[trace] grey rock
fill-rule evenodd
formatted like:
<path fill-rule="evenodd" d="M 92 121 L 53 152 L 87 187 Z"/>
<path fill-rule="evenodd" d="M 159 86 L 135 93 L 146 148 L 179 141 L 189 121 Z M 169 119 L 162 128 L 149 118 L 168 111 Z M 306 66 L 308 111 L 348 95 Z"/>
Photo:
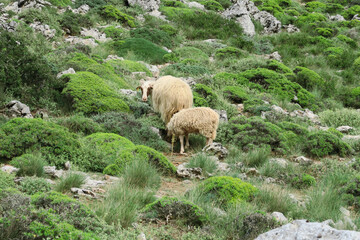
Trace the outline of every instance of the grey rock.
<path fill-rule="evenodd" d="M 49 118 L 49 114 L 47 110 L 43 109 L 38 109 L 35 114 L 35 117 L 38 118 L 47 119 Z"/>
<path fill-rule="evenodd" d="M 314 162 L 312 160 L 303 156 L 300 156 L 298 157 L 293 160 L 301 165 L 310 165 Z"/>
<path fill-rule="evenodd" d="M 159 68 L 155 65 L 151 65 L 146 63 L 142 61 L 137 61 L 140 63 L 146 66 L 146 67 L 153 75 L 153 77 L 159 77 L 160 72 Z"/>
<path fill-rule="evenodd" d="M 100 42 L 104 42 L 108 40 L 110 40 L 110 38 L 107 38 L 105 33 L 100 32 L 98 29 L 93 28 L 89 29 L 83 28 L 82 29 L 80 32 L 81 36 L 87 37 L 91 37 Z"/>
<path fill-rule="evenodd" d="M 271 216 L 275 218 L 276 220 L 277 221 L 282 224 L 287 223 L 288 221 L 288 220 L 284 215 L 283 213 L 279 212 L 274 212 L 270 214 L 272 215 Z"/>
<path fill-rule="evenodd" d="M 267 178 L 265 178 L 264 182 L 268 184 L 275 183 L 276 183 L 276 179 L 269 177 Z"/>
<path fill-rule="evenodd" d="M 89 189 L 96 188 L 100 187 L 105 186 L 106 183 L 104 181 L 91 179 L 88 175 L 85 180 L 85 185 L 84 183 L 83 188 Z"/>
<path fill-rule="evenodd" d="M 78 188 L 72 188 L 70 189 L 73 194 L 76 194 L 86 196 L 93 198 L 97 198 L 97 195 L 92 191 L 86 189 Z"/>
<path fill-rule="evenodd" d="M 269 159 L 270 164 L 271 163 L 275 163 L 279 165 L 284 168 L 288 165 L 288 161 L 286 159 L 282 158 L 273 158 Z"/>
<path fill-rule="evenodd" d="M 287 224 L 283 226 L 269 231 L 257 237 L 255 240 L 266 240 L 270 239 L 275 240 L 290 240 L 294 239 L 309 240 L 327 239 L 336 240 L 351 240 L 360 239 L 360 232 L 351 231 L 345 230 L 338 230 L 333 228 L 326 224 L 317 222 L 308 222 L 305 220 L 296 220 L 291 223 Z"/>
<path fill-rule="evenodd" d="M 6 165 L 2 167 L 1 166 L 1 171 L 5 172 L 10 174 L 15 173 L 20 170 L 19 169 L 19 168 L 14 167 L 10 165 Z"/>
<path fill-rule="evenodd" d="M 72 13 L 80 14 L 82 15 L 87 13 L 90 9 L 90 6 L 86 5 L 88 4 L 84 4 L 79 7 L 79 8 L 71 10 L 74 12 Z"/>
<path fill-rule="evenodd" d="M 152 12 L 150 11 L 159 10 L 160 0 L 127 0 L 127 3 L 131 6 L 139 5 L 140 7 L 146 11 Z"/>
<path fill-rule="evenodd" d="M 291 24 L 287 25 L 283 25 L 283 28 L 289 33 L 301 32 L 300 31 L 300 29 L 295 26 Z"/>
<path fill-rule="evenodd" d="M 328 16 L 329 20 L 333 21 L 337 21 L 342 22 L 340 21 L 345 21 L 345 19 L 342 15 L 338 14 L 333 16 Z"/>
<path fill-rule="evenodd" d="M 64 165 L 64 166 L 66 170 L 70 170 L 71 168 L 71 166 L 70 161 L 67 161 Z"/>
<path fill-rule="evenodd" d="M 146 240 L 146 235 L 144 233 L 140 233 L 137 237 L 137 240 Z"/>
<path fill-rule="evenodd" d="M 274 52 L 270 54 L 264 56 L 265 59 L 271 59 L 276 60 L 280 62 L 282 62 L 281 60 L 281 56 L 277 51 L 275 52 Z"/>
<path fill-rule="evenodd" d="M 321 126 L 318 128 L 322 131 L 327 131 L 331 128 L 327 127 L 323 127 Z"/>
<path fill-rule="evenodd" d="M 261 24 L 264 28 L 264 33 L 269 34 L 276 33 L 280 32 L 281 28 L 281 22 L 274 17 L 273 15 L 268 12 L 264 11 L 259 11 L 261 12 L 256 13 L 253 15 L 254 19 L 260 21 Z"/>
<path fill-rule="evenodd" d="M 120 57 L 116 55 L 107 55 L 109 56 L 105 59 L 105 63 L 106 62 L 110 60 L 121 60 L 121 61 L 125 59 L 122 57 Z"/>
<path fill-rule="evenodd" d="M 246 175 L 251 176 L 259 176 L 260 175 L 259 171 L 255 168 L 249 168 L 246 173 Z"/>
<path fill-rule="evenodd" d="M 180 164 L 177 168 L 177 173 L 176 171 L 177 176 L 182 178 L 199 179 L 204 179 L 204 177 L 202 177 L 202 169 L 200 168 L 187 168 L 186 165 L 188 163 L 182 163 L 184 164 Z"/>
<path fill-rule="evenodd" d="M 343 136 L 342 140 L 347 141 L 347 140 L 354 141 L 360 140 L 360 135 L 347 135 Z"/>
<path fill-rule="evenodd" d="M 160 131 L 159 129 L 152 126 L 149 128 L 160 137 L 158 138 L 161 138 Z"/>
<path fill-rule="evenodd" d="M 43 167 L 45 174 L 46 174 L 54 178 L 59 178 L 63 176 L 64 172 L 63 170 L 56 170 L 56 167 L 54 166 L 45 166 Z"/>
<path fill-rule="evenodd" d="M 73 36 L 67 36 L 69 37 L 65 38 L 65 42 L 75 45 L 76 44 L 82 44 L 87 46 L 94 47 L 98 45 L 95 41 L 95 39 L 91 38 L 84 39 L 79 37 Z"/>
<path fill-rule="evenodd" d="M 197 2 L 190 2 L 184 1 L 185 4 L 190 8 L 195 8 L 205 11 L 207 10 L 205 9 L 204 5 L 201 4 Z"/>
<path fill-rule="evenodd" d="M 217 156 L 219 159 L 223 159 L 224 158 L 228 155 L 228 151 L 221 143 L 213 142 L 212 144 L 205 146 L 202 150 L 203 152 L 210 153 L 213 155 Z"/>
<path fill-rule="evenodd" d="M 320 120 L 318 115 L 314 114 L 311 110 L 307 109 L 303 110 L 305 111 L 299 110 L 295 110 L 289 114 L 292 117 L 296 117 L 303 118 L 307 119 L 316 124 L 320 124 Z"/>
<path fill-rule="evenodd" d="M 355 14 L 357 15 L 353 15 L 355 16 L 351 19 L 354 20 L 359 20 L 360 22 L 360 18 L 359 14 Z"/>
<path fill-rule="evenodd" d="M 220 162 L 218 160 L 217 164 L 217 168 L 219 171 L 226 172 L 230 171 L 230 168 L 228 163 Z"/>
<path fill-rule="evenodd" d="M 219 110 L 215 109 L 213 110 L 219 114 L 219 118 L 220 122 L 228 122 L 228 119 L 226 110 Z"/>
<path fill-rule="evenodd" d="M 55 29 L 51 29 L 49 25 L 45 24 L 43 24 L 40 22 L 36 21 L 36 22 L 30 24 L 29 26 L 34 29 L 34 30 L 39 32 L 43 35 L 48 39 L 50 39 L 54 37 L 56 33 L 56 31 Z"/>
<path fill-rule="evenodd" d="M 12 100 L 6 105 L 7 111 L 7 115 L 8 113 L 10 117 L 20 117 L 29 118 L 33 118 L 33 117 L 28 106 L 16 100 Z"/>
<path fill-rule="evenodd" d="M 120 89 L 121 94 L 131 97 L 135 97 L 137 94 L 137 92 L 129 89 Z"/>
<path fill-rule="evenodd" d="M 341 126 L 335 129 L 343 133 L 347 133 L 351 131 L 352 129 L 353 131 L 353 128 L 349 126 Z"/>
<path fill-rule="evenodd" d="M 193 77 L 181 77 L 181 81 L 182 80 L 187 83 L 190 87 L 194 87 L 192 86 L 196 85 L 196 82 Z"/>
<path fill-rule="evenodd" d="M 72 68 L 67 69 L 69 70 L 65 70 L 57 74 L 57 79 L 61 78 L 63 75 L 68 74 L 75 74 L 76 73 L 74 69 Z"/>

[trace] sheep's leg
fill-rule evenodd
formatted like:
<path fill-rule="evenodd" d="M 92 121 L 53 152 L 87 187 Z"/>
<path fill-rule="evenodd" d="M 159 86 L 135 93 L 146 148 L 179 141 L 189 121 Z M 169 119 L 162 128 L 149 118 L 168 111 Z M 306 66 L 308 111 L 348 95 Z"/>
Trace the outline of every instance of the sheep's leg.
<path fill-rule="evenodd" d="M 186 138 L 186 142 L 185 149 L 186 149 L 190 147 L 189 140 L 189 134 L 186 134 L 185 137 Z"/>
<path fill-rule="evenodd" d="M 207 138 L 206 142 L 206 146 L 212 144 L 213 140 L 212 138 Z"/>
<path fill-rule="evenodd" d="M 184 154 L 184 135 L 180 135 L 179 137 L 180 141 L 181 151 L 180 149 L 180 154 Z"/>

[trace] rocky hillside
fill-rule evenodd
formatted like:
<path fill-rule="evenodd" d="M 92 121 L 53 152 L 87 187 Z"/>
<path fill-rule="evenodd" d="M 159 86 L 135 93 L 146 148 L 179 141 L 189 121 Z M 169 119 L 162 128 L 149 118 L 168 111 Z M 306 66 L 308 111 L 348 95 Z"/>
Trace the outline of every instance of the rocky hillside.
<path fill-rule="evenodd" d="M 0 239 L 120 239 L 245 239 L 360 239 L 360 142 L 360 1 L 354 0 L 178 0 L 1 0 L 0 7 L 0 216 Z M 190 135 L 190 148 L 185 156 L 178 154 L 181 146 L 167 137 L 164 123 L 149 102 L 143 102 L 137 88 L 141 79 L 155 79 L 167 75 L 178 77 L 192 86 L 194 106 L 210 107 L 219 113 L 220 121 L 215 142 L 205 147 L 205 138 L 200 135 Z"/>

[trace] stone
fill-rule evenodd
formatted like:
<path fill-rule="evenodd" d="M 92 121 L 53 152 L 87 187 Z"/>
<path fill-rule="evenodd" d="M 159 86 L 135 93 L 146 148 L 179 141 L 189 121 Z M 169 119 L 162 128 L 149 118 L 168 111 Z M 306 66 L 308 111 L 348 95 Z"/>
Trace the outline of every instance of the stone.
<path fill-rule="evenodd" d="M 45 174 L 46 174 L 54 178 L 59 178 L 63 176 L 63 170 L 56 170 L 56 167 L 54 166 L 45 166 L 43 167 Z"/>
<path fill-rule="evenodd" d="M 131 75 L 133 77 L 139 76 L 140 77 L 145 78 L 146 76 L 146 72 L 132 72 Z"/>
<path fill-rule="evenodd" d="M 71 166 L 70 161 L 67 161 L 64 165 L 64 166 L 66 170 L 70 170 Z"/>
<path fill-rule="evenodd" d="M 84 195 L 84 196 L 88 196 L 92 198 L 96 198 L 97 197 L 95 193 L 91 191 L 86 189 L 76 188 L 72 188 L 70 189 L 73 194 Z"/>
<path fill-rule="evenodd" d="M 219 114 L 219 121 L 222 122 L 228 122 L 228 119 L 226 110 L 219 110 L 215 109 L 213 110 Z"/>
<path fill-rule="evenodd" d="M 267 179 L 266 177 L 264 181 L 266 181 L 264 182 L 268 184 L 275 183 L 276 183 L 276 179 L 269 177 Z"/>
<path fill-rule="evenodd" d="M 86 5 L 88 4 L 84 4 L 79 7 L 79 8 L 71 10 L 74 12 L 72 13 L 80 14 L 82 15 L 87 13 L 90 9 L 90 6 Z"/>
<path fill-rule="evenodd" d="M 286 159 L 282 158 L 273 158 L 269 159 L 270 164 L 271 163 L 275 163 L 279 165 L 284 168 L 288 165 L 288 161 Z"/>
<path fill-rule="evenodd" d="M 159 9 L 160 1 L 161 0 L 127 0 L 124 2 L 126 2 L 131 6 L 139 5 L 143 10 L 151 12 Z"/>
<path fill-rule="evenodd" d="M 180 79 L 187 83 L 191 88 L 193 86 L 196 85 L 196 82 L 193 77 L 180 77 Z"/>
<path fill-rule="evenodd" d="M 306 220 L 296 220 L 292 222 L 275 229 L 269 231 L 258 236 L 255 240 L 266 240 L 270 239 L 274 240 L 287 239 L 315 240 L 322 239 L 328 239 L 349 240 L 360 239 L 360 232 L 345 230 L 339 230 L 335 229 L 324 223 L 314 222 L 309 222 Z"/>
<path fill-rule="evenodd" d="M 49 118 L 49 114 L 47 110 L 45 109 L 38 109 L 35 114 L 35 117 L 38 118 L 47 119 Z"/>
<path fill-rule="evenodd" d="M 83 186 L 83 188 L 92 189 L 92 188 L 96 188 L 100 187 L 105 186 L 105 182 L 104 181 L 91 179 L 90 177 L 86 177 L 85 182 Z"/>
<path fill-rule="evenodd" d="M 151 126 L 150 129 L 159 136 L 160 140 L 161 139 L 160 130 L 158 128 Z"/>
<path fill-rule="evenodd" d="M 203 152 L 210 153 L 213 155 L 217 156 L 220 160 L 221 159 L 225 158 L 228 154 L 228 150 L 224 147 L 223 147 L 221 143 L 213 142 L 212 144 L 205 146 L 202 150 Z"/>
<path fill-rule="evenodd" d="M 1 171 L 5 172 L 10 174 L 15 173 L 20 170 L 19 169 L 19 168 L 14 167 L 10 165 L 6 165 L 2 167 L 1 166 Z"/>
<path fill-rule="evenodd" d="M 300 29 L 295 26 L 291 24 L 287 25 L 283 25 L 283 28 L 289 33 L 301 32 L 300 31 Z"/>
<path fill-rule="evenodd" d="M 246 173 L 246 175 L 253 176 L 259 176 L 260 175 L 259 171 L 255 168 L 249 168 Z"/>
<path fill-rule="evenodd" d="M 349 126 L 341 126 L 335 129 L 339 131 L 342 133 L 349 133 L 352 129 L 353 131 L 353 128 Z"/>
<path fill-rule="evenodd" d="M 205 9 L 204 5 L 201 4 L 197 2 L 190 2 L 184 1 L 185 4 L 190 8 L 195 8 L 205 11 L 207 10 Z"/>
<path fill-rule="evenodd" d="M 72 68 L 67 69 L 69 70 L 65 70 L 57 74 L 57 79 L 61 78 L 64 74 L 75 74 L 76 73 L 74 69 Z"/>
<path fill-rule="evenodd" d="M 120 89 L 120 93 L 127 96 L 132 97 L 133 97 L 137 96 L 137 92 L 129 89 Z"/>
<path fill-rule="evenodd" d="M 333 16 L 328 16 L 329 20 L 333 21 L 337 21 L 342 22 L 340 21 L 345 21 L 345 19 L 342 15 L 338 14 Z"/>
<path fill-rule="evenodd" d="M 259 11 L 261 12 L 258 12 L 253 15 L 254 19 L 260 21 L 260 23 L 264 28 L 264 33 L 267 34 L 277 33 L 280 32 L 281 28 L 281 22 L 274 17 L 273 15 L 268 12 L 264 11 Z"/>
<path fill-rule="evenodd" d="M 217 165 L 217 169 L 220 171 L 226 172 L 230 171 L 230 168 L 228 163 L 220 162 L 218 160 Z"/>
<path fill-rule="evenodd" d="M 355 141 L 360 140 L 360 135 L 347 135 L 343 136 L 342 140 L 347 141 L 345 140 Z"/>
<path fill-rule="evenodd" d="M 33 117 L 28 106 L 16 100 L 12 100 L 6 105 L 7 111 L 7 115 L 8 113 L 10 117 L 20 117 L 29 118 L 33 118 Z"/>
<path fill-rule="evenodd" d="M 312 122 L 316 124 L 320 124 L 321 123 L 318 115 L 314 114 L 311 110 L 307 109 L 303 110 L 305 111 L 299 110 L 295 110 L 289 114 L 292 117 L 306 118 L 310 120 Z"/>
<path fill-rule="evenodd" d="M 138 61 L 138 63 L 140 63 L 146 66 L 146 67 L 153 75 L 153 77 L 157 77 L 155 78 L 159 77 L 160 72 L 159 68 L 155 65 L 151 65 L 142 61 Z"/>
<path fill-rule="evenodd" d="M 43 24 L 40 22 L 36 21 L 36 22 L 30 24 L 29 26 L 34 29 L 34 30 L 39 32 L 43 35 L 48 39 L 55 37 L 56 31 L 55 29 L 51 29 L 49 25 L 45 24 Z"/>
<path fill-rule="evenodd" d="M 303 156 L 300 156 L 298 157 L 293 160 L 301 165 L 310 165 L 314 162 L 312 160 Z"/>
<path fill-rule="evenodd" d="M 73 36 L 67 36 L 69 37 L 65 38 L 65 42 L 75 45 L 76 44 L 82 44 L 87 46 L 94 47 L 98 45 L 95 41 L 95 39 L 91 38 L 84 39 L 79 37 Z"/>
<path fill-rule="evenodd" d="M 144 233 L 140 233 L 137 237 L 137 240 L 146 240 L 146 235 Z"/>
<path fill-rule="evenodd" d="M 91 37 L 100 42 L 104 42 L 110 40 L 110 38 L 107 38 L 105 33 L 100 32 L 98 29 L 93 28 L 89 29 L 83 28 L 82 29 L 80 32 L 81 36 L 87 37 Z"/>
<path fill-rule="evenodd" d="M 281 57 L 281 56 L 277 51 L 275 52 L 274 52 L 270 54 L 264 56 L 265 59 L 271 59 L 276 60 L 280 62 L 282 62 Z"/>
<path fill-rule="evenodd" d="M 271 216 L 275 218 L 276 220 L 277 221 L 282 224 L 287 223 L 288 221 L 288 220 L 284 215 L 283 213 L 279 212 L 274 212 L 270 214 L 272 215 Z"/>
<path fill-rule="evenodd" d="M 353 20 L 359 20 L 360 22 L 360 18 L 359 14 L 355 14 L 352 19 Z"/>
<path fill-rule="evenodd" d="M 106 59 L 104 61 L 106 62 L 110 60 L 119 60 L 123 61 L 125 59 L 122 57 L 120 57 L 116 55 L 108 55 Z"/>
<path fill-rule="evenodd" d="M 193 178 L 200 179 L 204 179 L 204 177 L 202 177 L 202 169 L 200 168 L 187 168 L 186 165 L 188 163 L 182 163 L 184 164 L 180 164 L 177 168 L 177 173 L 176 171 L 177 176 L 182 178 L 186 178 L 195 179 Z"/>

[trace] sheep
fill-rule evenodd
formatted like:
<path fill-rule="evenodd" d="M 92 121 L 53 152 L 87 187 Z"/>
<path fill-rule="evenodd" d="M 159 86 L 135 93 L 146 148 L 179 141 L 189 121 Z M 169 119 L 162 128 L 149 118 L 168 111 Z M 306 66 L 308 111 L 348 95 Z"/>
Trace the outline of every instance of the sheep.
<path fill-rule="evenodd" d="M 218 127 L 219 121 L 219 114 L 210 108 L 206 107 L 195 107 L 181 110 L 173 116 L 167 125 L 167 128 L 170 134 L 177 136 L 179 136 L 181 148 L 180 150 L 180 154 L 184 154 L 184 135 L 186 139 L 186 143 L 185 148 L 189 148 L 189 133 L 199 133 L 207 138 L 206 145 L 211 144 L 216 137 L 216 132 Z"/>
<path fill-rule="evenodd" d="M 192 107 L 193 101 L 193 95 L 190 86 L 186 83 L 180 79 L 172 76 L 164 76 L 155 81 L 150 80 L 146 81 L 142 80 L 140 82 L 140 86 L 136 89 L 141 89 L 142 93 L 142 101 L 146 102 L 148 100 L 148 96 L 151 95 L 152 97 L 152 104 L 155 111 L 160 113 L 162 119 L 165 123 L 165 125 L 168 123 L 173 115 L 182 109 L 188 108 Z"/>

